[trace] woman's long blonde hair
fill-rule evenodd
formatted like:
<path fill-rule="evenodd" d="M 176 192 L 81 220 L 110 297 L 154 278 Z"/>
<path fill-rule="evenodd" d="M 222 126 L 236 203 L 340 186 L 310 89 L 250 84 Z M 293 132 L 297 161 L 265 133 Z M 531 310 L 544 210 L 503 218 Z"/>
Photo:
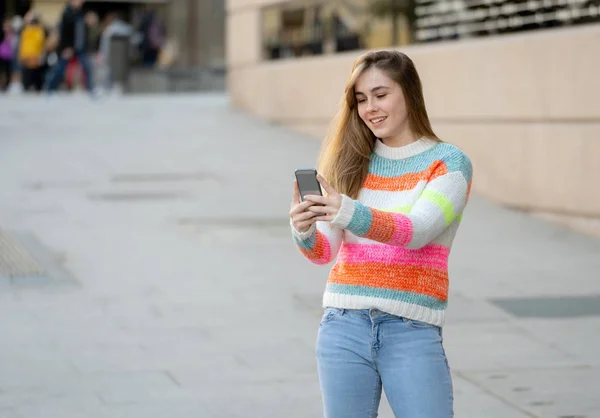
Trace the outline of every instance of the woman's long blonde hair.
<path fill-rule="evenodd" d="M 410 58 L 401 52 L 393 50 L 367 52 L 356 59 L 340 103 L 340 109 L 324 142 L 318 164 L 318 171 L 338 192 L 356 199 L 367 176 L 370 158 L 377 138 L 359 117 L 354 89 L 358 78 L 368 69 L 373 67 L 384 71 L 386 75 L 400 85 L 406 101 L 409 125 L 411 131 L 420 137 L 425 137 L 439 141 L 431 127 L 424 101 L 421 82 L 414 64 Z"/>

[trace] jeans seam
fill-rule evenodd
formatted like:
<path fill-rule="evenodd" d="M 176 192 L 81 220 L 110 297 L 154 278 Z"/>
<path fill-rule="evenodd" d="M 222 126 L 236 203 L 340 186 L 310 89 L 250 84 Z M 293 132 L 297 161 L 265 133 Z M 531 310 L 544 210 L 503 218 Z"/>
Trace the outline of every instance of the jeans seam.
<path fill-rule="evenodd" d="M 381 385 L 381 381 L 379 377 L 374 388 L 373 399 L 372 404 L 370 417 L 368 418 L 376 418 L 377 416 L 377 412 L 376 408 L 377 402 L 377 394 L 380 389 L 379 388 Z"/>
<path fill-rule="evenodd" d="M 450 407 L 450 416 L 454 418 L 454 391 L 452 379 L 451 371 L 446 353 L 445 354 L 445 349 L 442 344 L 442 346 L 444 351 L 444 359 L 447 370 L 449 381 L 448 383 L 449 387 L 449 399 L 448 399 Z"/>

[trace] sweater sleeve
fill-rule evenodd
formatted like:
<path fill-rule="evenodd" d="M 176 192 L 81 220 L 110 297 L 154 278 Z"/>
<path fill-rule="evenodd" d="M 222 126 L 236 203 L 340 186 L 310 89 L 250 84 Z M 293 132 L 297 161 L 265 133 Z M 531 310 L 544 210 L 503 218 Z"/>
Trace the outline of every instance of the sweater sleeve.
<path fill-rule="evenodd" d="M 300 252 L 310 261 L 315 264 L 322 265 L 327 264 L 336 258 L 343 239 L 343 230 L 334 226 L 329 222 L 324 222 L 318 221 L 306 232 L 298 232 L 291 223 L 292 235 L 295 243 Z"/>
<path fill-rule="evenodd" d="M 430 180 L 408 214 L 393 213 L 369 207 L 344 195 L 341 207 L 332 225 L 349 231 L 354 235 L 390 245 L 398 246 L 412 249 L 418 249 L 430 243 L 456 220 L 461 216 L 467 202 L 470 191 L 472 174 L 471 160 L 459 150 L 440 163 L 432 175 Z"/>

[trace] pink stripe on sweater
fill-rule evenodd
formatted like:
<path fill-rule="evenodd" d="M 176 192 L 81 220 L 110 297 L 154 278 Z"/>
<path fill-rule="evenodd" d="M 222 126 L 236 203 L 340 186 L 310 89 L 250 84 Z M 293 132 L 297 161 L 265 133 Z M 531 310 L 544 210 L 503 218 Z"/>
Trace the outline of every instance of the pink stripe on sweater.
<path fill-rule="evenodd" d="M 389 264 L 429 267 L 447 271 L 448 265 L 448 259 L 450 251 L 448 247 L 438 244 L 430 244 L 416 250 L 394 246 L 381 244 L 344 244 L 340 250 L 339 257 L 339 261 L 343 263 L 354 264 L 373 262 Z"/>
<path fill-rule="evenodd" d="M 393 214 L 394 224 L 394 233 L 392 238 L 390 244 L 404 247 L 408 245 L 412 239 L 413 233 L 413 228 L 412 223 L 409 217 L 403 214 L 395 213 Z"/>

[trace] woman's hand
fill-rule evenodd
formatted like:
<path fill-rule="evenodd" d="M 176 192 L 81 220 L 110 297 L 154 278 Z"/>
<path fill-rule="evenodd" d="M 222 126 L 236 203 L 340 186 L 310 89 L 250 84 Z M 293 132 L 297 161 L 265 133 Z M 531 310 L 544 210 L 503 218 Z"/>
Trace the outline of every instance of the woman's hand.
<path fill-rule="evenodd" d="M 310 195 L 305 196 L 305 202 L 310 202 L 313 204 L 307 209 L 316 215 L 313 221 L 332 221 L 337 215 L 341 207 L 342 201 L 342 195 L 339 193 L 320 175 L 317 175 L 317 179 L 327 194 L 327 196 Z"/>
<path fill-rule="evenodd" d="M 295 181 L 294 186 L 293 199 L 291 205 L 291 209 L 289 213 L 293 225 L 296 230 L 300 232 L 307 232 L 315 222 L 315 213 L 309 211 L 306 209 L 315 204 L 311 201 L 306 200 L 301 202 L 299 189 L 297 181 Z"/>

